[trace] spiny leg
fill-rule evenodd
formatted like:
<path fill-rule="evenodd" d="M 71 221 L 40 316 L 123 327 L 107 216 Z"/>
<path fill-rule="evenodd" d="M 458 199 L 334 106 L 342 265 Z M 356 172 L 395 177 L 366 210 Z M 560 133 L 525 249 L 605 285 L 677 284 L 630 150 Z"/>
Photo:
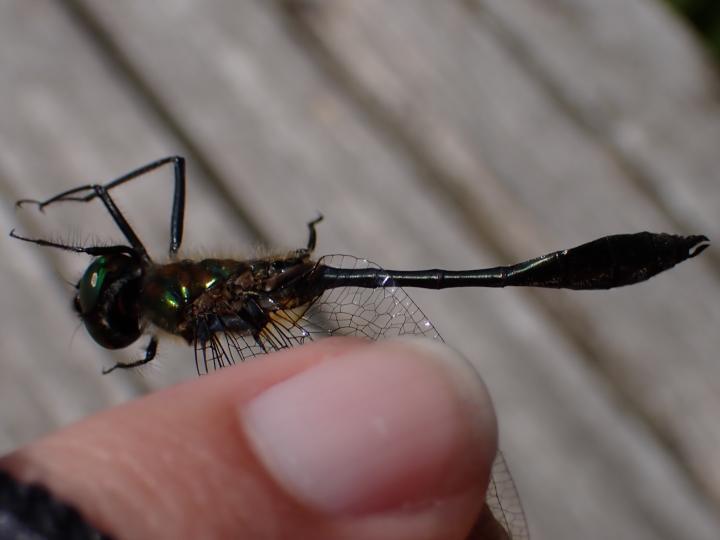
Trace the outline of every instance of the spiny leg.
<path fill-rule="evenodd" d="M 92 256 L 111 255 L 124 253 L 133 256 L 138 255 L 132 247 L 123 245 L 99 246 L 80 246 L 51 241 L 45 239 L 24 237 L 17 234 L 13 228 L 8 236 L 16 239 L 42 246 L 55 248 L 78 253 L 84 253 Z"/>
<path fill-rule="evenodd" d="M 103 185 L 91 184 L 80 186 L 61 193 L 44 201 L 25 199 L 17 201 L 16 205 L 21 206 L 25 204 L 36 204 L 41 211 L 47 206 L 57 202 L 66 201 L 88 202 L 97 197 L 102 200 L 116 224 L 121 230 L 133 247 L 146 255 L 146 251 L 135 234 L 110 197 L 108 191 L 133 179 L 141 176 L 168 163 L 174 163 L 174 189 L 170 228 L 170 244 L 169 251 L 171 256 L 177 252 L 182 241 L 185 199 L 185 159 L 179 156 L 169 156 L 147 164 Z M 87 191 L 91 192 L 83 195 L 77 195 Z"/>
<path fill-rule="evenodd" d="M 106 188 L 102 186 L 96 185 L 93 190 L 101 200 L 110 214 L 113 220 L 136 252 L 140 255 L 142 259 L 149 263 L 151 260 L 144 246 L 124 216 L 114 202 Z"/>
<path fill-rule="evenodd" d="M 99 255 L 113 253 L 123 251 L 141 259 L 149 264 L 151 260 L 144 246 L 137 236 L 104 187 L 99 185 L 94 185 L 92 188 L 97 196 L 100 197 L 106 208 L 118 227 L 127 239 L 131 246 L 110 246 L 110 250 L 102 250 L 102 248 L 96 247 L 85 248 L 80 246 L 74 246 L 42 239 L 33 239 L 20 236 L 11 231 L 11 237 L 44 246 L 93 255 Z M 24 201 L 19 201 L 15 204 L 21 205 Z"/>
<path fill-rule="evenodd" d="M 129 363 L 117 363 L 107 369 L 103 369 L 102 374 L 104 375 L 110 373 L 116 369 L 130 369 L 141 366 L 148 363 L 154 359 L 157 352 L 158 340 L 156 336 L 152 336 L 150 341 L 147 346 L 145 352 L 145 357 L 139 360 Z"/>
<path fill-rule="evenodd" d="M 307 245 L 306 250 L 310 253 L 315 249 L 317 236 L 316 229 L 315 225 L 323 220 L 323 215 L 319 213 L 318 217 L 308 223 L 307 225 L 309 229 L 309 236 Z"/>
<path fill-rule="evenodd" d="M 116 205 L 106 188 L 101 185 L 91 185 L 89 186 L 83 186 L 70 191 L 74 191 L 90 189 L 94 192 L 90 196 L 83 198 L 62 198 L 62 194 L 44 202 L 28 200 L 20 200 L 15 205 L 19 207 L 26 203 L 32 203 L 37 204 L 41 212 L 45 206 L 53 202 L 70 200 L 86 202 L 97 196 L 100 198 L 116 225 L 121 231 L 132 247 L 133 253 L 149 263 L 151 260 L 146 249 L 122 213 Z M 28 240 L 36 244 L 63 249 L 69 249 L 65 246 L 58 243 L 45 240 L 36 239 L 34 240 Z"/>
<path fill-rule="evenodd" d="M 168 163 L 173 163 L 174 171 L 174 188 L 170 227 L 170 239 L 169 252 L 171 256 L 178 252 L 182 240 L 184 220 L 186 179 L 185 168 L 185 159 L 180 156 L 169 156 L 150 163 L 115 180 L 114 180 L 104 186 L 107 190 L 111 189 L 132 179 L 143 175 Z"/>

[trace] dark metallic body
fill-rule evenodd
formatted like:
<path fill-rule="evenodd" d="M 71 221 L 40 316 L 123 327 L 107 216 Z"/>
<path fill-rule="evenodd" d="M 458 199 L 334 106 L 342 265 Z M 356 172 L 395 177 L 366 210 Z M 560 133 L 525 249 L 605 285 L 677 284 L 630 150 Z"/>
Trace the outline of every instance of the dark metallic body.
<path fill-rule="evenodd" d="M 41 209 L 61 201 L 87 202 L 95 198 L 101 200 L 130 245 L 98 246 L 77 246 L 11 235 L 38 244 L 88 254 L 96 257 L 78 283 L 74 306 L 92 337 L 105 348 L 125 348 L 147 331 L 153 333 L 144 358 L 130 363 L 117 364 L 108 370 L 136 367 L 152 360 L 156 353 L 158 340 L 153 327 L 182 337 L 205 357 L 209 343 L 213 357 L 223 356 L 232 363 L 232 352 L 229 356 L 216 336 L 220 333 L 252 337 L 263 350 L 267 350 L 260 336 L 281 319 L 286 323 L 269 348 L 280 348 L 303 342 L 287 334 L 302 316 L 303 312 L 327 290 L 339 287 L 373 288 L 394 286 L 432 288 L 525 286 L 578 289 L 607 289 L 643 281 L 703 251 L 710 243 L 705 236 L 682 236 L 644 232 L 604 237 L 571 249 L 555 252 L 513 265 L 466 271 L 429 270 L 397 271 L 374 268 L 337 268 L 314 262 L 309 258 L 316 244 L 315 226 L 323 217 L 308 223 L 309 235 L 307 246 L 286 256 L 240 261 L 227 259 L 183 260 L 161 265 L 155 263 L 108 193 L 111 189 L 166 164 L 173 164 L 175 181 L 170 228 L 170 258 L 175 259 L 182 240 L 185 197 L 185 161 L 180 156 L 171 156 L 146 165 L 104 185 L 85 185 L 59 194 L 45 201 L 23 200 L 17 204 L 34 203 Z"/>
<path fill-rule="evenodd" d="M 304 249 L 288 257 L 245 261 L 237 261 L 226 259 L 206 259 L 198 262 L 189 260 L 151 267 L 144 278 L 141 293 L 144 314 L 148 321 L 167 332 L 181 336 L 191 345 L 197 340 L 207 341 L 213 333 L 230 331 L 245 335 L 256 335 L 271 322 L 273 312 L 293 310 L 311 304 L 320 293 L 308 285 L 306 279 L 315 267 Z"/>

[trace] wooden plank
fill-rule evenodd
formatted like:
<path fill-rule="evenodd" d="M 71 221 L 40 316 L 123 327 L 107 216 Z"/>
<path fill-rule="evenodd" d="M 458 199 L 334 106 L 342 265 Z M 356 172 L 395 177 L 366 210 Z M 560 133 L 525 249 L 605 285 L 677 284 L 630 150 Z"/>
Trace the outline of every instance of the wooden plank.
<path fill-rule="evenodd" d="M 468 146 L 463 156 L 476 156 L 478 173 L 489 168 L 497 173 L 515 197 L 526 207 L 541 217 L 542 229 L 567 236 L 567 225 L 572 224 L 571 234 L 588 230 L 650 228 L 672 229 L 674 221 L 660 211 L 617 164 L 613 153 L 579 130 L 575 120 L 564 117 L 564 109 L 546 95 L 525 67 L 489 38 L 493 34 L 470 19 L 466 11 L 432 3 L 393 3 L 392 9 L 368 1 L 362 4 L 336 3 L 331 8 L 316 10 L 304 18 L 327 60 L 350 87 L 360 87 L 367 100 L 400 123 L 426 153 L 431 154 L 450 133 Z M 615 382 L 624 399 L 646 417 L 662 439 L 668 440 L 686 466 L 693 467 L 695 480 L 716 495 L 718 483 L 713 473 L 709 478 L 706 465 L 710 460 L 708 440 L 717 441 L 717 434 L 690 426 L 686 414 L 677 414 L 679 404 L 691 406 L 693 420 L 707 426 L 713 421 L 703 414 L 715 407 L 714 388 L 717 342 L 708 332 L 708 314 L 716 313 L 714 306 L 694 304 L 708 298 L 706 292 L 715 289 L 716 276 L 708 270 L 701 284 L 696 282 L 674 302 L 669 302 L 673 292 L 663 291 L 655 298 L 633 296 L 640 291 L 618 293 L 578 310 L 581 301 L 563 298 L 563 310 L 573 315 L 564 318 L 577 343 Z M 480 208 L 486 191 L 473 175 L 455 176 L 453 187 Z M 504 209 L 494 217 L 499 234 L 505 233 L 500 225 L 507 220 Z M 647 385 L 648 373 L 659 386 Z M 476 99 L 468 106 L 467 95 Z M 416 120 L 430 114 L 431 120 Z M 417 129 L 420 121 L 428 129 Z M 553 313 L 552 303 L 545 306 Z"/>
<path fill-rule="evenodd" d="M 0 169 L 4 203 L 0 212 L 3 233 L 1 265 L 5 285 L 2 289 L 3 330 L 2 387 L 3 404 L 0 449 L 6 451 L 54 428 L 155 387 L 161 386 L 195 371 L 185 349 L 179 361 L 165 348 L 159 365 L 172 366 L 178 361 L 178 368 L 102 377 L 99 371 L 119 358 L 132 358 L 141 353 L 140 346 L 111 355 L 100 349 L 85 333 L 71 309 L 72 287 L 66 282 L 78 279 L 89 258 L 64 254 L 7 238 L 7 234 L 14 226 L 20 233 L 74 241 L 118 239 L 118 234 L 100 206 L 50 208 L 43 215 L 31 208 L 15 211 L 14 200 L 23 197 L 46 198 L 62 190 L 92 181 L 107 180 L 147 161 L 181 148 L 158 126 L 124 84 L 93 51 L 92 45 L 78 33 L 59 5 L 51 2 L 29 3 L 17 2 L 2 5 L 0 21 L 0 68 L 4 99 L 0 107 Z M 131 200 L 121 197 L 120 204 L 131 212 L 154 253 L 164 258 L 169 217 L 170 172 L 166 170 L 130 189 Z M 195 178 L 188 195 L 197 202 L 189 210 L 190 223 L 202 221 L 205 238 L 198 238 L 189 230 L 188 240 L 203 245 L 219 245 L 213 239 L 232 226 L 238 246 L 248 242 L 219 197 L 206 191 L 202 178 Z"/>
<path fill-rule="evenodd" d="M 619 160 L 628 168 L 631 177 L 666 214 L 671 221 L 688 230 L 701 230 L 715 238 L 718 232 L 717 218 L 720 183 L 716 165 L 717 141 L 720 137 L 720 112 L 718 108 L 717 73 L 685 26 L 672 14 L 653 3 L 644 1 L 595 3 L 579 0 L 556 3 L 553 10 L 536 3 L 484 1 L 473 2 L 479 16 L 487 20 L 497 35 L 567 109 L 569 113 L 616 153 Z M 693 447 L 686 452 L 687 460 L 701 480 L 708 476 L 707 460 L 713 463 L 711 444 L 697 440 L 687 442 Z M 704 312 L 707 322 L 698 326 L 708 336 L 717 314 Z M 718 471 L 712 470 L 707 485 L 717 500 Z M 708 255 L 716 276 L 718 271 L 718 250 L 712 250 Z M 688 430 L 703 433 L 705 421 L 697 417 L 698 426 L 688 425 Z M 616 17 L 617 9 L 624 9 L 624 17 Z M 706 362 L 714 362 L 713 355 L 708 353 Z M 686 400 L 675 400 L 678 405 Z"/>
<path fill-rule="evenodd" d="M 342 77 L 350 80 L 348 86 L 361 86 L 375 106 L 407 125 L 407 130 L 429 154 L 438 146 L 433 137 L 447 138 L 448 130 L 470 147 L 465 154 L 483 156 L 486 162 L 476 169 L 495 169 L 526 207 L 539 210 L 544 226 L 560 235 L 572 224 L 572 232 L 608 227 L 651 227 L 661 215 L 641 197 L 605 149 L 592 146 L 570 119 L 562 120 L 562 111 L 522 71 L 513 69 L 513 57 L 495 48 L 493 42 L 471 31 L 466 12 L 424 3 L 425 14 L 417 6 L 394 2 L 392 10 L 367 2 L 361 6 L 344 4 L 311 13 L 306 20 Z M 646 315 L 667 312 L 667 306 L 638 302 L 633 292 L 623 293 L 624 301 L 617 313 L 593 307 L 584 323 L 597 329 L 592 340 L 601 347 L 592 354 L 618 383 L 627 399 L 648 401 L 638 406 L 656 422 L 660 418 L 663 439 L 668 432 L 688 463 L 708 464 L 707 441 L 717 437 L 705 431 L 689 429 L 686 413 L 679 415 L 674 403 L 694 401 L 695 419 L 702 423 L 709 403 L 714 403 L 712 385 L 701 382 L 708 366 L 714 373 L 716 342 L 707 332 L 707 315 L 715 311 L 709 304 L 699 308 L 685 297 L 673 305 L 673 318 L 669 321 Z M 468 206 L 481 207 L 485 189 L 470 175 L 458 178 L 457 190 L 476 196 Z M 636 348 L 639 344 L 634 336 L 643 335 L 650 346 L 620 352 L 607 344 L 632 340 Z M 711 490 L 718 484 L 707 477 L 707 468 L 701 464 L 695 476 Z M 660 396 L 646 384 L 649 372 L 668 392 Z M 714 287 L 714 279 L 708 272 L 706 281 L 696 289 L 695 299 Z M 504 210 L 495 214 L 495 228 L 500 231 L 507 220 Z M 421 122 L 432 129 L 419 130 L 417 118 L 427 116 L 429 110 L 435 117 Z M 695 366 L 679 365 L 678 358 L 685 358 L 688 350 Z M 697 384 L 687 383 L 688 371 L 694 369 Z M 558 207 L 550 217 L 542 214 L 549 205 Z M 477 99 L 469 107 L 464 97 L 473 93 Z M 706 347 L 695 348 L 693 339 L 705 340 Z M 483 69 L 469 70 L 467 58 Z M 698 437 L 688 443 L 687 431 L 693 431 Z M 671 388 L 681 375 L 685 383 Z M 685 301 L 686 311 L 674 311 Z M 424 58 L 431 67 L 421 65 Z M 687 387 L 695 388 L 688 396 Z"/>
<path fill-rule="evenodd" d="M 491 247 L 520 257 L 582 241 L 600 234 L 627 229 L 669 227 L 667 218 L 629 182 L 606 148 L 592 140 L 560 111 L 506 51 L 464 10 L 453 3 L 337 3 L 322 6 L 307 19 L 280 21 L 267 4 L 216 2 L 202 7 L 160 3 L 148 19 L 143 4 L 88 5 L 186 131 L 194 134 L 203 153 L 214 162 L 238 202 L 281 243 L 297 244 L 300 226 L 318 207 L 326 213 L 328 224 L 320 230 L 322 251 L 348 250 L 399 265 L 492 264 Z M 713 518 L 666 450 L 632 413 L 626 418 L 627 397 L 646 384 L 649 372 L 675 396 L 679 395 L 677 357 L 698 357 L 700 375 L 688 376 L 682 385 L 707 389 L 715 369 L 707 361 L 715 343 L 695 327 L 698 309 L 713 313 L 713 300 L 703 293 L 714 282 L 702 262 L 634 291 L 562 299 L 562 309 L 568 309 L 593 331 L 573 331 L 591 344 L 585 349 L 527 295 L 495 291 L 480 296 L 457 292 L 416 296 L 449 341 L 467 353 L 483 350 L 482 367 L 501 409 L 515 471 L 538 537 L 616 536 L 686 538 L 714 537 Z M 486 209 L 492 230 L 480 232 L 468 216 L 470 207 Z M 580 360 L 587 353 L 612 377 L 609 385 Z M 632 400 L 646 418 L 656 397 L 646 391 Z M 712 410 L 712 400 L 690 398 L 687 404 L 699 418 L 699 409 Z M 439 190 L 417 180 L 436 176 L 444 181 Z M 305 40 L 314 36 L 330 52 L 329 61 L 322 48 Z M 450 189 L 457 197 L 439 197 L 437 193 Z M 708 440 L 718 432 L 712 429 L 697 440 Z M 674 415 L 666 411 L 661 422 L 670 424 Z M 661 371 L 644 361 L 655 356 Z M 671 425 L 680 440 L 684 426 Z M 661 495 L 670 489 L 676 494 L 671 501 Z M 296 42 L 288 38 L 288 29 L 298 32 Z M 619 391 L 611 385 L 629 379 Z"/>
<path fill-rule="evenodd" d="M 656 3 L 644 0 L 597 2 L 586 0 L 570 0 L 548 4 L 521 1 L 471 0 L 470 4 L 494 32 L 559 102 L 568 107 L 568 113 L 611 148 L 634 180 L 680 227 L 690 230 L 702 230 L 714 238 L 720 231 L 716 217 L 720 209 L 720 186 L 716 165 L 716 142 L 720 136 L 720 113 L 718 109 L 717 74 L 689 30 L 673 13 Z M 711 254 L 716 265 L 719 258 Z"/>

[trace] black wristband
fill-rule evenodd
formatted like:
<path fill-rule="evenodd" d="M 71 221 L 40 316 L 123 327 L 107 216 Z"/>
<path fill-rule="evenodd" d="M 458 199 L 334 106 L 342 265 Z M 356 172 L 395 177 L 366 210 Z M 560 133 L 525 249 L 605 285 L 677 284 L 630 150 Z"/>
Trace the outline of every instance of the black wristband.
<path fill-rule="evenodd" d="M 43 486 L 36 484 L 22 484 L 5 472 L 0 470 L 0 540 L 111 540 L 111 537 L 99 531 L 85 521 L 80 512 L 69 504 L 59 501 Z"/>

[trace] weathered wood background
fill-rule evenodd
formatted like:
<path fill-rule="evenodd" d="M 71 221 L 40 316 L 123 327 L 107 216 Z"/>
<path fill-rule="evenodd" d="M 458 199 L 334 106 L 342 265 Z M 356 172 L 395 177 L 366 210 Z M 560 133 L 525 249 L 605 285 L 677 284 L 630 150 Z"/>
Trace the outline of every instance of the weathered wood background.
<path fill-rule="evenodd" d="M 195 374 L 191 350 L 163 342 L 159 361 L 139 372 L 99 375 L 115 358 L 137 357 L 143 343 L 116 355 L 97 348 L 69 310 L 71 287 L 88 260 L 8 239 L 9 229 L 69 239 L 119 239 L 99 205 L 16 211 L 12 202 L 21 197 L 46 197 L 83 183 L 107 180 L 158 157 L 178 152 L 189 159 L 189 190 L 185 253 L 250 253 L 257 244 L 294 248 L 306 242 L 305 222 L 322 210 L 318 253 L 356 253 L 391 268 L 476 267 L 508 263 L 610 234 L 643 230 L 705 234 L 720 240 L 720 104 L 717 77 L 685 27 L 654 0 L 398 0 L 142 2 L 3 0 L 0 5 L 0 149 L 2 310 L 0 372 L 0 449 L 4 451 L 98 410 Z M 499 411 L 502 442 L 535 539 L 714 539 L 720 534 L 720 251 L 713 246 L 700 257 L 643 285 L 609 292 L 577 293 L 495 290 L 410 292 L 447 341 L 471 359 L 486 379 Z M 166 251 L 171 173 L 167 169 L 116 194 L 156 255 Z"/>

